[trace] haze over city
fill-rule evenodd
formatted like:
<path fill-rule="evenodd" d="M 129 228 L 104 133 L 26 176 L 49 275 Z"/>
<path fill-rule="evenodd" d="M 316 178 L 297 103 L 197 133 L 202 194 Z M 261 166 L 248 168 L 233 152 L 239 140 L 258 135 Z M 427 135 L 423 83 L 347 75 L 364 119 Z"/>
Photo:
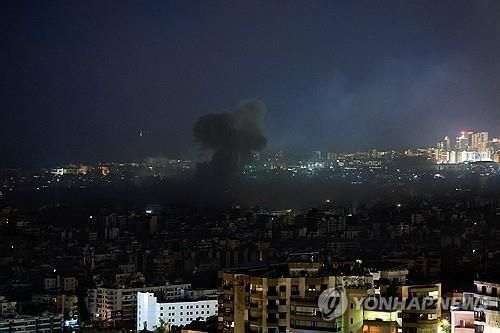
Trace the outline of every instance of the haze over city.
<path fill-rule="evenodd" d="M 221 1 L 153 2 L 148 7 L 139 2 L 127 1 L 119 3 L 96 1 L 69 3 L 52 2 L 8 1 L 2 3 L 2 50 L 0 64 L 4 77 L 0 91 L 3 103 L 0 123 L 1 165 L 7 167 L 36 165 L 43 166 L 74 161 L 130 160 L 159 155 L 188 158 L 196 154 L 198 147 L 193 143 L 192 128 L 197 118 L 203 114 L 233 110 L 241 101 L 259 98 L 268 108 L 263 125 L 271 150 L 283 149 L 299 156 L 308 155 L 311 150 L 346 151 L 431 146 L 444 134 L 453 135 L 463 130 L 500 132 L 498 113 L 500 98 L 497 91 L 500 69 L 498 62 L 500 48 L 498 15 L 500 4 L 496 1 L 458 1 L 316 2 Z"/>

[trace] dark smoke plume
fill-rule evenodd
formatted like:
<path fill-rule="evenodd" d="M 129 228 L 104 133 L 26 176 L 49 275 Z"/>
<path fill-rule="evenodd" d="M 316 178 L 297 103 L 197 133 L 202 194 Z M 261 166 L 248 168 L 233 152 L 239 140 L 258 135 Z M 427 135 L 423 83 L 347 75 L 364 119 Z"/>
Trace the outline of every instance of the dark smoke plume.
<path fill-rule="evenodd" d="M 263 134 L 261 128 L 262 119 L 266 111 L 264 103 L 256 100 L 252 100 L 241 103 L 233 112 L 207 114 L 199 118 L 194 125 L 193 130 L 194 141 L 200 145 L 202 149 L 212 152 L 211 161 L 201 167 L 204 171 L 210 175 L 228 178 L 236 173 L 251 157 L 252 153 L 262 149 L 267 145 L 267 140 Z"/>

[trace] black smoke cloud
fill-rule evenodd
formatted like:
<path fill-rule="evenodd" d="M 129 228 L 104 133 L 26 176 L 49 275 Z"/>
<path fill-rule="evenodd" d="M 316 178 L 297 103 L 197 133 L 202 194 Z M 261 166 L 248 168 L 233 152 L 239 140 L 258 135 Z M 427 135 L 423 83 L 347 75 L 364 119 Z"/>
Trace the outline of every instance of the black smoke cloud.
<path fill-rule="evenodd" d="M 251 100 L 240 103 L 233 112 L 213 113 L 202 116 L 195 123 L 193 129 L 193 135 L 195 143 L 199 144 L 202 149 L 212 154 L 209 162 L 199 165 L 198 170 L 199 172 L 220 178 L 228 178 L 234 175 L 243 164 L 249 160 L 254 152 L 262 150 L 267 145 L 267 140 L 262 131 L 262 122 L 266 109 L 265 103 L 255 100 Z"/>

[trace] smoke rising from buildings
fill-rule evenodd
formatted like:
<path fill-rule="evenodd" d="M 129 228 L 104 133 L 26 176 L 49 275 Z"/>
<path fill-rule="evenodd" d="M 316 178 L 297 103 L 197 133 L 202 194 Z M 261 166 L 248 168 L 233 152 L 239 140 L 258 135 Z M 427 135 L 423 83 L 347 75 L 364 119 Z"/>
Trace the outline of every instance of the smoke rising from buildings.
<path fill-rule="evenodd" d="M 201 149 L 206 151 L 212 154 L 210 161 L 199 166 L 199 171 L 202 169 L 209 173 L 209 175 L 223 177 L 227 178 L 234 174 L 245 162 L 249 160 L 254 152 L 262 150 L 267 145 L 267 140 L 262 131 L 262 122 L 266 109 L 265 104 L 257 100 L 251 100 L 240 103 L 233 112 L 213 113 L 202 116 L 195 123 L 193 129 L 193 135 L 195 143 L 199 144 Z"/>

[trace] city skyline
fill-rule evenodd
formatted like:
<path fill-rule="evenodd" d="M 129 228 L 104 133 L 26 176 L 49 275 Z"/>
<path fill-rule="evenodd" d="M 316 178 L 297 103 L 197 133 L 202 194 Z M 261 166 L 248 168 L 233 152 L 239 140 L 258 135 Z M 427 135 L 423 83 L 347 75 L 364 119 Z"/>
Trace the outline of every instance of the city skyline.
<path fill-rule="evenodd" d="M 42 2 L 6 2 L 2 4 L 2 36 L 4 52 L 0 59 L 5 78 L 0 91 L 3 102 L 0 123 L 0 154 L 4 165 L 48 164 L 58 160 L 121 160 L 150 155 L 179 155 L 193 150 L 192 127 L 197 118 L 205 114 L 230 110 L 244 99 L 256 98 L 268 105 L 263 129 L 271 147 L 302 153 L 318 148 L 341 151 L 393 146 L 396 141 L 404 145 L 428 146 L 442 133 L 465 127 L 482 128 L 492 133 L 500 133 L 497 117 L 500 103 L 496 89 L 500 72 L 497 63 L 500 47 L 497 22 L 498 2 L 461 0 L 369 3 L 299 3 L 287 6 L 275 2 L 151 3 L 149 7 L 128 1 L 117 7 L 97 1 L 71 5 Z"/>
<path fill-rule="evenodd" d="M 479 131 L 461 130 L 454 136 L 445 135 L 441 136 L 442 140 L 433 145 L 423 146 L 410 146 L 404 147 L 400 145 L 396 145 L 392 147 L 378 148 L 371 147 L 365 150 L 339 151 L 331 149 L 314 149 L 298 153 L 293 151 L 285 151 L 282 149 L 276 149 L 271 146 L 258 153 L 270 159 L 274 156 L 285 154 L 290 158 L 301 161 L 315 160 L 330 160 L 329 154 L 347 154 L 374 153 L 402 152 L 409 156 L 413 156 L 412 150 L 427 150 L 429 157 L 431 157 L 438 163 L 452 164 L 465 162 L 484 161 L 491 161 L 500 163 L 500 138 L 495 135 L 490 135 L 488 131 L 481 130 Z M 152 159 L 168 160 L 182 162 L 192 162 L 194 163 L 206 161 L 210 156 L 210 152 L 200 159 L 199 155 L 199 151 L 195 152 L 183 153 L 178 156 L 157 155 L 141 156 L 135 159 L 125 158 L 118 160 L 105 159 L 92 161 L 71 159 L 66 161 L 53 162 L 37 167 L 48 168 L 83 165 L 97 165 L 111 163 L 140 163 Z M 481 157 L 465 156 L 462 158 L 454 158 L 450 160 L 449 153 L 468 152 L 478 151 L 478 147 L 473 143 L 475 135 L 481 135 L 485 136 L 480 152 L 484 153 Z M 30 168 L 34 166 L 17 166 L 17 168 Z M 10 168 L 1 165 L 0 168 Z M 314 156 L 318 154 L 321 157 Z"/>

